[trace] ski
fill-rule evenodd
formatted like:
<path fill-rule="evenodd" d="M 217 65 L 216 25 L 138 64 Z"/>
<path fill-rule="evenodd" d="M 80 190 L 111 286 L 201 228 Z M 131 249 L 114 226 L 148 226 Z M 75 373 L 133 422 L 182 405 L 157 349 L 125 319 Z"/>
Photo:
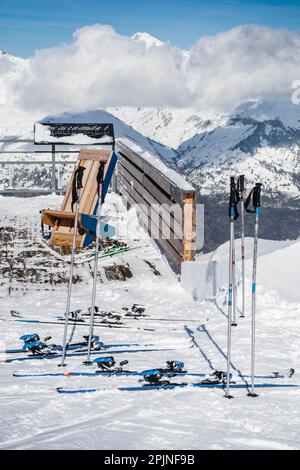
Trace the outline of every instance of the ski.
<path fill-rule="evenodd" d="M 152 332 L 156 330 L 153 328 L 149 328 L 134 326 L 134 327 L 122 325 L 117 323 L 118 324 L 113 323 L 113 324 L 105 322 L 95 322 L 94 326 L 101 328 L 109 328 L 124 329 L 137 330 L 150 331 Z M 34 324 L 48 324 L 52 325 L 54 324 L 58 325 L 62 325 L 63 321 L 50 321 L 52 320 L 45 321 L 34 319 L 6 319 L 0 318 L 0 321 L 17 322 L 21 323 Z M 84 321 L 80 320 L 77 321 L 71 320 L 68 325 L 77 326 L 82 326 L 86 327 L 88 323 Z"/>
<path fill-rule="evenodd" d="M 62 354 L 55 353 L 51 353 L 39 354 L 29 356 L 10 358 L 2 360 L 0 358 L 0 362 L 5 363 L 9 363 L 18 361 L 35 360 L 35 359 L 39 360 L 48 359 L 61 358 Z M 168 348 L 166 349 L 141 349 L 119 350 L 115 350 L 109 352 L 112 354 L 132 353 L 143 352 L 151 352 L 168 351 L 172 351 L 173 349 Z M 67 355 L 69 357 L 82 356 L 86 354 L 86 351 L 81 351 L 79 352 L 74 352 Z M 99 351 L 92 351 L 92 354 L 98 354 L 105 353 L 105 350 Z"/>
<path fill-rule="evenodd" d="M 128 252 L 133 251 L 144 248 L 148 248 L 147 244 L 142 246 L 132 247 L 125 247 L 117 249 L 117 248 L 112 250 L 106 251 L 100 254 L 99 255 L 99 259 L 116 256 L 117 255 Z M 50 253 L 60 260 L 68 264 L 70 263 L 69 259 L 61 255 L 48 245 L 49 244 L 42 239 L 41 238 L 41 243 L 47 248 Z M 74 262 L 75 266 L 88 263 L 92 260 L 94 255 L 93 254 L 89 254 L 84 259 L 81 255 L 77 256 Z"/>
<path fill-rule="evenodd" d="M 102 371 L 97 371 L 90 372 L 82 371 L 70 371 L 63 373 L 14 373 L 13 376 L 18 378 L 53 377 L 77 377 L 81 376 L 84 377 L 107 376 L 134 375 L 139 376 L 143 376 L 145 372 L 129 371 L 118 370 L 112 371 Z M 195 372 L 179 371 L 175 372 L 170 370 L 168 372 L 167 370 L 162 373 L 168 376 L 178 376 L 204 377 L 208 375 L 207 373 Z M 279 372 L 274 372 L 269 375 L 256 375 L 255 378 L 260 379 L 274 379 L 291 378 L 294 373 L 290 373 L 285 375 Z M 252 375 L 241 375 L 240 378 L 250 378 Z"/>
<path fill-rule="evenodd" d="M 104 343 L 100 346 L 93 349 L 96 350 L 102 350 L 110 348 L 122 347 L 139 346 L 141 345 L 138 343 L 124 343 L 108 344 L 104 344 Z M 88 344 L 84 343 L 80 343 L 78 344 L 72 344 L 67 346 L 67 350 L 70 351 L 75 350 L 86 349 Z M 26 349 L 20 348 L 18 349 L 8 349 L 0 351 L 0 354 L 15 354 L 22 353 L 26 352 Z M 62 346 L 60 345 L 48 345 L 52 352 L 53 351 L 62 351 Z M 144 345 L 147 346 L 152 346 L 150 345 Z"/>
<path fill-rule="evenodd" d="M 125 248 L 115 249 L 115 250 L 104 252 L 100 254 L 99 255 L 99 259 L 108 258 L 106 257 L 111 257 L 124 253 L 136 250 L 144 247 L 127 247 Z M 82 260 L 79 258 L 75 263 L 75 265 L 84 264 L 89 262 L 92 261 L 93 257 L 93 255 L 91 255 L 86 258 Z"/>
<path fill-rule="evenodd" d="M 222 383 L 203 383 L 174 383 L 153 385 L 149 384 L 138 386 L 120 387 L 116 387 L 111 390 L 115 391 L 140 391 L 163 390 L 170 390 L 180 388 L 194 388 L 225 389 L 226 384 Z M 61 394 L 72 394 L 93 393 L 98 392 L 109 391 L 109 389 L 75 389 L 71 390 L 69 389 L 65 389 L 62 387 L 57 387 L 57 392 Z M 284 384 L 264 383 L 259 384 L 255 384 L 257 388 L 300 388 L 300 385 L 294 384 Z M 246 384 L 239 384 L 233 383 L 229 386 L 234 389 L 247 389 L 250 387 Z"/>

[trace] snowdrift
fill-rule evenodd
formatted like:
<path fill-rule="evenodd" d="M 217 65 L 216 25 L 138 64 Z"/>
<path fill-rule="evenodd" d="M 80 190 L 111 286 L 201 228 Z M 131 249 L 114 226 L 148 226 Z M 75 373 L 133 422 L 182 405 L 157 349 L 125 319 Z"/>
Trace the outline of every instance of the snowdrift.
<path fill-rule="evenodd" d="M 281 241 L 261 240 L 260 238 L 258 252 L 258 277 L 257 282 L 266 288 L 276 290 L 280 296 L 290 301 L 300 302 L 299 277 L 298 267 L 300 263 L 300 240 L 292 241 Z M 199 256 L 196 262 L 184 262 L 182 268 L 182 285 L 186 289 L 198 300 L 202 300 L 216 296 L 218 291 L 228 286 L 228 265 L 229 241 L 221 246 L 214 252 Z M 246 238 L 245 241 L 246 248 L 245 252 L 246 262 L 246 275 L 249 281 L 251 279 L 252 269 L 253 238 Z M 236 240 L 237 278 L 237 283 L 240 283 L 241 273 L 240 240 Z"/>

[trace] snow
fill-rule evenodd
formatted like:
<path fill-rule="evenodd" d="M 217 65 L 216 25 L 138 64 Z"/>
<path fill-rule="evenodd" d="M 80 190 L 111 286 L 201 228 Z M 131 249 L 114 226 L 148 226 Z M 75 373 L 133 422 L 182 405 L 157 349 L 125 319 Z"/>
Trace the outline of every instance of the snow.
<path fill-rule="evenodd" d="M 136 32 L 132 37 L 133 40 L 137 41 L 141 41 L 145 44 L 147 48 L 152 47 L 161 47 L 165 46 L 165 43 L 145 32 Z"/>
<path fill-rule="evenodd" d="M 53 136 L 51 134 L 51 127 L 37 123 L 35 127 L 35 141 L 41 144 L 47 143 L 66 144 L 90 145 L 99 144 L 97 145 L 106 144 L 112 144 L 112 139 L 110 135 L 105 135 L 100 138 L 93 138 L 86 135 L 82 133 L 78 133 L 70 136 L 65 136 L 61 137 Z"/>
<path fill-rule="evenodd" d="M 300 240 L 292 241 L 283 241 L 259 240 L 258 250 L 259 260 L 260 281 L 271 291 L 275 291 L 284 299 L 296 302 L 300 302 L 300 295 L 297 271 L 297 267 L 300 262 Z M 215 252 L 198 255 L 196 262 L 183 262 L 182 281 L 183 287 L 193 294 L 197 299 L 204 300 L 215 296 L 220 289 L 225 288 L 228 284 L 228 263 L 229 241 L 217 248 Z M 253 239 L 245 237 L 245 251 L 246 275 L 251 279 L 253 251 Z M 236 239 L 235 245 L 238 264 L 236 270 L 237 282 L 241 282 L 241 239 Z M 273 268 L 280 265 L 280 269 L 285 275 L 278 276 L 278 271 Z"/>
<path fill-rule="evenodd" d="M 283 390 L 277 389 L 261 390 L 259 399 L 248 399 L 246 390 L 234 390 L 234 400 L 224 400 L 222 390 L 177 389 L 172 391 L 120 392 L 114 387 L 139 384 L 136 377 L 60 377 L 17 379 L 11 375 L 15 372 L 58 372 L 56 360 L 32 361 L 0 365 L 1 399 L 0 410 L 1 418 L 0 449 L 187 449 L 299 449 L 300 416 L 299 405 L 300 389 Z M 168 351 L 114 355 L 117 360 L 128 359 L 131 369 L 140 370 L 164 366 L 165 361 L 172 359 L 183 360 L 190 371 L 208 373 L 215 369 L 226 370 L 226 283 L 224 278 L 214 296 L 204 301 L 196 301 L 182 287 L 146 234 L 139 228 L 133 211 L 128 214 L 130 230 L 126 228 L 126 215 L 124 208 L 116 196 L 110 194 L 105 206 L 105 215 L 116 223 L 118 236 L 129 239 L 138 249 L 107 260 L 99 260 L 99 270 L 102 281 L 97 284 L 97 303 L 105 310 L 113 310 L 124 314 L 122 307 L 140 303 L 146 306 L 151 319 L 123 320 L 128 329 L 95 328 L 104 342 L 137 342 L 141 344 L 153 344 L 158 348 L 172 348 Z M 299 265 L 300 242 L 273 242 L 259 239 L 260 252 L 258 266 L 257 317 L 257 373 L 263 374 L 292 367 L 297 370 L 290 383 L 299 383 L 300 304 L 296 289 L 297 281 L 296 268 L 290 271 L 290 267 Z M 56 343 L 60 343 L 63 334 L 61 325 L 23 324 L 11 321 L 10 309 L 18 310 L 25 318 L 51 319 L 65 311 L 66 284 L 49 285 L 27 283 L 27 290 L 18 290 L 8 295 L 5 276 L 1 291 L 0 324 L 2 328 L 1 340 L 5 347 L 16 346 L 20 334 L 36 332 L 43 337 L 50 334 Z M 27 227 L 34 244 L 39 244 L 39 210 L 46 207 L 58 208 L 61 202 L 61 197 L 46 196 L 29 199 L 0 198 L 1 227 L 14 225 L 19 229 Z M 246 375 L 250 370 L 250 272 L 252 239 L 247 239 L 247 301 L 246 316 L 233 331 L 232 363 L 235 376 L 240 372 Z M 76 269 L 76 274 L 82 274 L 82 282 L 73 289 L 72 308 L 87 308 L 90 304 L 92 281 L 89 266 L 80 264 Z M 125 282 L 107 282 L 102 268 L 113 263 L 129 264 L 134 276 Z M 68 396 L 58 395 L 55 390 L 58 385 L 70 389 L 84 387 L 106 389 L 93 394 Z M 213 258 L 221 272 L 228 262 L 226 244 L 212 254 L 206 255 L 206 261 Z M 68 370 L 85 370 L 80 357 L 68 358 Z M 13 242 L 14 258 L 26 248 L 25 239 L 17 238 Z M 73 333 L 73 341 L 80 340 L 86 329 L 78 326 Z M 156 276 L 144 260 L 152 262 L 162 275 Z M 155 331 L 145 331 L 136 327 L 155 328 Z M 161 321 L 157 318 L 169 318 L 177 321 Z M 38 258 L 33 256 L 32 262 L 38 265 Z M 184 381 L 193 382 L 193 378 L 185 377 Z M 115 211 L 116 205 L 121 207 L 120 213 Z M 279 384 L 289 379 L 278 379 Z M 50 251 L 47 260 L 51 261 Z"/>

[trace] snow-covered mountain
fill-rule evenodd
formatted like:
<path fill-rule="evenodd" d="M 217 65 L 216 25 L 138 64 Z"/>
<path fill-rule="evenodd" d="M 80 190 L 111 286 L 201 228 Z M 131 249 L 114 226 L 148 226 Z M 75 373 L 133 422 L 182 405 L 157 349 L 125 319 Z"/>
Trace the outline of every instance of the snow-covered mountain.
<path fill-rule="evenodd" d="M 136 32 L 132 37 L 133 40 L 138 41 L 143 41 L 146 45 L 148 47 L 157 46 L 155 47 L 160 47 L 165 46 L 165 43 L 156 38 L 145 32 Z"/>
<path fill-rule="evenodd" d="M 300 167 L 300 108 L 292 103 L 281 102 L 250 101 L 240 104 L 229 113 L 209 118 L 205 117 L 191 109 L 174 110 L 161 108 L 153 109 L 140 108 L 136 109 L 124 108 L 115 108 L 109 110 L 145 135 L 173 147 L 177 154 L 175 162 L 179 169 L 186 174 L 191 182 L 198 186 L 202 194 L 218 193 L 226 191 L 229 175 L 243 173 L 248 176 L 248 180 L 251 185 L 254 181 L 262 180 L 266 193 L 281 195 L 290 198 L 296 198 L 300 196 L 300 181 L 298 175 Z"/>
<path fill-rule="evenodd" d="M 192 108 L 175 109 L 169 108 L 122 107 L 106 108 L 106 112 L 98 110 L 85 113 L 67 115 L 67 117 L 85 122 L 90 120 L 113 119 L 118 137 L 128 137 L 149 149 L 156 151 L 160 156 L 177 166 L 200 191 L 204 195 L 222 193 L 227 190 L 228 179 L 230 175 L 243 173 L 247 175 L 249 187 L 254 181 L 261 180 L 264 185 L 265 193 L 291 199 L 300 197 L 300 180 L 299 176 L 300 158 L 300 107 L 286 101 L 273 101 L 255 100 L 239 103 L 231 112 L 210 116 Z M 38 114 L 34 115 L 17 106 L 15 95 L 17 80 L 28 65 L 28 60 L 17 58 L 5 53 L 0 53 L 0 137 L 15 136 L 29 137 L 32 133 L 33 123 L 45 116 Z M 142 41 L 149 47 L 163 47 L 164 43 L 145 33 L 137 33 L 132 37 L 136 41 Z"/>

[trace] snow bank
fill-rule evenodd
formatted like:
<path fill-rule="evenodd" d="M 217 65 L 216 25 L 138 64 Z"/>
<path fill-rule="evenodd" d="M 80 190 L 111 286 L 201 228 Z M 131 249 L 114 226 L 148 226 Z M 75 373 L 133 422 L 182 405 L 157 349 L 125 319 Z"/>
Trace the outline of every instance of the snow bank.
<path fill-rule="evenodd" d="M 300 249 L 300 240 L 293 242 L 285 241 L 259 240 L 258 255 L 257 282 L 267 288 L 276 290 L 280 296 L 291 301 L 300 301 L 299 279 Z M 184 262 L 182 265 L 182 276 L 181 281 L 184 288 L 190 292 L 197 299 L 202 300 L 216 296 L 218 291 L 228 287 L 228 265 L 229 241 L 219 247 L 215 252 L 199 256 L 196 262 Z M 251 280 L 252 270 L 253 238 L 245 238 L 246 273 L 247 278 Z M 237 283 L 239 283 L 241 278 L 241 260 L 240 251 L 241 241 L 236 239 Z"/>

